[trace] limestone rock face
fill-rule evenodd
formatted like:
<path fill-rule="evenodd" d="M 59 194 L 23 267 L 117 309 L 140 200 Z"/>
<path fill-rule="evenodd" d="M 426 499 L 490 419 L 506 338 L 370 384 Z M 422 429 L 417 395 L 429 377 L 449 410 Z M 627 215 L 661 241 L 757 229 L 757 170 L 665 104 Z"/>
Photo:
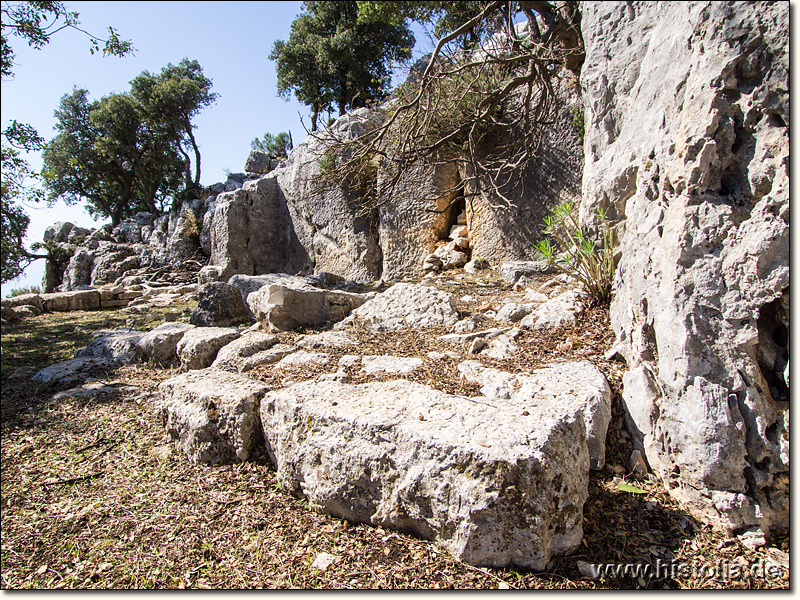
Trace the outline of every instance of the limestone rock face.
<path fill-rule="evenodd" d="M 143 334 L 138 331 L 131 331 L 124 329 L 106 333 L 97 337 L 84 348 L 75 353 L 75 358 L 87 358 L 108 359 L 119 364 L 130 364 L 140 359 L 142 351 L 139 341 Z"/>
<path fill-rule="evenodd" d="M 573 289 L 559 294 L 541 304 L 521 320 L 520 324 L 522 328 L 538 330 L 564 326 L 575 326 L 577 318 L 584 310 L 583 298 L 581 292 Z"/>
<path fill-rule="evenodd" d="M 391 204 L 379 208 L 379 229 L 383 263 L 382 280 L 392 282 L 407 278 L 418 278 L 422 276 L 424 259 L 435 250 L 436 241 L 447 238 L 454 217 L 455 205 L 451 203 L 456 197 L 460 178 L 456 164 L 436 165 L 419 164 L 410 168 L 401 178 L 393 192 Z M 390 176 L 382 166 L 378 173 L 378 181 Z"/>
<path fill-rule="evenodd" d="M 164 323 L 141 336 L 136 344 L 140 348 L 142 359 L 146 361 L 150 360 L 163 367 L 168 366 L 177 359 L 177 346 L 184 334 L 195 326 L 183 323 Z"/>
<path fill-rule="evenodd" d="M 466 204 L 472 256 L 483 258 L 493 264 L 509 261 L 533 258 L 531 244 L 542 238 L 543 220 L 551 207 L 568 200 L 579 201 L 581 193 L 581 174 L 583 166 L 583 141 L 573 125 L 572 108 L 580 103 L 576 82 L 566 70 L 555 82 L 555 90 L 561 102 L 555 122 L 544 128 L 538 157 L 531 162 L 522 175 L 524 185 L 513 190 L 503 190 L 513 203 L 510 207 L 493 193 L 487 181 L 479 195 Z M 460 173 L 465 185 L 465 194 L 477 193 L 475 182 L 467 168 Z"/>
<path fill-rule="evenodd" d="M 216 368 L 236 372 L 245 372 L 258 365 L 276 362 L 286 354 L 291 351 L 292 347 L 287 347 L 285 353 L 276 352 L 272 349 L 279 343 L 276 336 L 261 332 L 248 332 L 237 339 L 227 344 L 220 349 L 212 365 Z"/>
<path fill-rule="evenodd" d="M 458 320 L 455 300 L 452 295 L 424 285 L 398 283 L 353 311 L 350 316 L 336 325 L 336 329 L 343 329 L 355 323 L 363 325 L 376 332 L 393 331 L 407 327 L 429 327 L 454 325 Z"/>
<path fill-rule="evenodd" d="M 245 171 L 249 173 L 266 173 L 277 167 L 279 160 L 272 158 L 265 152 L 257 150 L 252 150 L 249 154 L 245 164 Z"/>
<path fill-rule="evenodd" d="M 527 406 L 511 400 L 497 405 L 450 395 L 413 382 L 403 380 L 352 386 L 332 381 L 300 383 L 265 395 L 261 402 L 261 419 L 268 451 L 276 467 L 279 481 L 290 489 L 304 494 L 312 507 L 347 520 L 412 531 L 426 539 L 438 539 L 458 558 L 472 565 L 501 566 L 512 564 L 543 570 L 551 556 L 567 552 L 581 544 L 583 504 L 588 494 L 588 458 L 584 423 L 576 407 L 562 402 L 523 412 Z"/>
<path fill-rule="evenodd" d="M 117 362 L 108 358 L 79 357 L 43 368 L 34 375 L 31 380 L 37 383 L 67 387 L 83 384 L 87 380 L 93 377 L 100 377 L 119 366 Z"/>
<path fill-rule="evenodd" d="M 159 389 L 161 396 L 158 407 L 162 420 L 168 433 L 173 437 L 192 462 L 212 465 L 246 461 L 262 438 L 259 415 L 259 403 L 268 388 L 261 383 L 240 375 L 211 368 L 182 374 L 161 383 Z"/>
<path fill-rule="evenodd" d="M 256 276 L 239 274 L 233 276 L 228 280 L 228 284 L 233 286 L 240 290 L 241 295 L 252 311 L 254 307 L 250 305 L 249 299 L 251 295 L 265 286 L 273 284 L 290 283 L 309 283 L 307 278 L 279 273 L 268 273 Z"/>
<path fill-rule="evenodd" d="M 298 272 L 308 260 L 305 252 L 298 244 L 283 194 L 274 173 L 256 180 L 248 181 L 240 189 L 217 196 L 211 228 L 211 252 L 210 265 L 222 267 L 221 280 L 226 280 L 235 274 L 254 275 L 279 272 Z"/>
<path fill-rule="evenodd" d="M 358 202 L 363 192 L 350 182 L 335 184 L 325 181 L 321 173 L 320 162 L 326 155 L 334 137 L 352 139 L 372 129 L 381 118 L 379 113 L 362 108 L 341 117 L 328 129 L 308 138 L 292 150 L 284 166 L 275 170 L 268 177 L 276 178 L 287 204 L 295 234 L 304 249 L 301 261 L 294 263 L 294 269 L 272 269 L 258 272 L 277 271 L 295 273 L 305 267 L 308 271 L 332 273 L 357 282 L 370 282 L 381 278 L 382 256 L 378 238 L 378 228 L 374 216 L 360 216 Z M 239 273 L 258 274 L 239 269 Z"/>
<path fill-rule="evenodd" d="M 587 129 L 582 220 L 588 224 L 597 208 L 605 208 L 618 223 L 622 249 L 610 314 L 619 350 L 630 365 L 624 381 L 624 402 L 649 463 L 678 499 L 699 518 L 735 533 L 766 534 L 771 527 L 789 527 L 789 419 L 788 384 L 783 373 L 788 360 L 788 316 L 782 304 L 789 286 L 789 6 L 785 3 L 696 2 L 682 3 L 584 2 L 582 26 L 587 55 L 582 73 Z"/>

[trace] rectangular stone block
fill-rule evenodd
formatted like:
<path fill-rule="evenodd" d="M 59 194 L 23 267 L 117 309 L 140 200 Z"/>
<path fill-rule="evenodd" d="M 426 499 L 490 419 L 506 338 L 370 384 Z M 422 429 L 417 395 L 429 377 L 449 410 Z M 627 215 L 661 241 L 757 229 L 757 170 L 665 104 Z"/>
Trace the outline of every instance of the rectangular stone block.
<path fill-rule="evenodd" d="M 124 307 L 129 304 L 129 300 L 110 299 L 106 300 L 101 298 L 101 308 Z"/>
<path fill-rule="evenodd" d="M 79 290 L 67 292 L 59 292 L 48 294 L 41 294 L 46 311 L 59 311 L 88 310 L 95 309 L 100 307 L 100 293 L 96 290 Z"/>
<path fill-rule="evenodd" d="M 437 539 L 457 558 L 472 565 L 501 567 L 511 564 L 543 570 L 552 556 L 576 549 L 582 538 L 582 509 L 588 493 L 589 460 L 584 422 L 577 399 L 542 404 L 520 398 L 503 400 L 453 396 L 414 382 L 402 380 L 349 386 L 338 382 L 304 382 L 266 394 L 261 402 L 261 419 L 268 452 L 275 465 L 279 481 L 289 489 L 304 494 L 313 508 L 344 519 L 413 532 L 426 539 Z"/>
<path fill-rule="evenodd" d="M 247 460 L 254 449 L 263 440 L 260 423 L 259 410 L 260 401 L 269 388 L 261 383 L 241 375 L 212 368 L 192 371 L 172 378 L 158 385 L 161 396 L 158 409 L 166 429 L 192 462 L 212 465 L 233 463 Z"/>

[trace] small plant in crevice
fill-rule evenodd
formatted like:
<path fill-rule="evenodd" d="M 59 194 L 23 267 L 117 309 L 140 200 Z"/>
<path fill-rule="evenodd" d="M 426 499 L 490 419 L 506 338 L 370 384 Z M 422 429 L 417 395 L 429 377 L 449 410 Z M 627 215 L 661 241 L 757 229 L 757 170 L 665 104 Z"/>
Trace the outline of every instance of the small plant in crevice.
<path fill-rule="evenodd" d="M 571 107 L 572 119 L 572 123 L 575 129 L 581 140 L 585 139 L 585 120 L 583 108 L 580 104 L 576 104 Z"/>
<path fill-rule="evenodd" d="M 577 279 L 595 304 L 606 304 L 610 302 L 615 267 L 614 254 L 614 238 L 605 212 L 599 208 L 597 212 L 601 222 L 599 241 L 595 241 L 578 223 L 573 213 L 574 203 L 567 201 L 555 207 L 544 220 L 545 225 L 544 234 L 549 238 L 534 244 L 534 248 L 542 258 L 563 272 Z"/>

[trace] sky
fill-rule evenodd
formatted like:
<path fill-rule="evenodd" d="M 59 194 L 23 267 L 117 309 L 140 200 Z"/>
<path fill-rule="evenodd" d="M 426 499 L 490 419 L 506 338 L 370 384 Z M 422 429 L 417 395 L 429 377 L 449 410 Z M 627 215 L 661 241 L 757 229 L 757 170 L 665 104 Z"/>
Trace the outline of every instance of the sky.
<path fill-rule="evenodd" d="M 78 31 L 66 30 L 57 33 L 49 44 L 40 50 L 31 49 L 20 38 L 10 38 L 15 55 L 14 77 L 1 83 L 1 118 L 3 130 L 13 119 L 33 125 L 47 141 L 55 136 L 53 114 L 61 98 L 75 87 L 88 89 L 91 99 L 98 99 L 108 94 L 128 91 L 130 81 L 145 70 L 157 74 L 168 63 L 176 64 L 184 58 L 197 59 L 220 99 L 195 117 L 195 135 L 201 150 L 202 184 L 209 185 L 226 179 L 226 171 L 243 172 L 252 139 L 266 133 L 291 132 L 295 146 L 307 136 L 300 118 L 310 128 L 309 110 L 292 97 L 288 102 L 277 96 L 275 66 L 268 56 L 276 39 L 288 39 L 292 20 L 301 12 L 301 2 L 163 2 L 66 2 L 68 9 L 79 13 L 80 28 L 97 35 L 103 35 L 109 26 L 114 27 L 121 38 L 131 40 L 135 50 L 134 55 L 121 58 L 89 54 L 89 39 Z M 43 205 L 25 206 L 31 220 L 26 244 L 41 240 L 45 229 L 57 221 L 67 221 L 86 227 L 97 227 L 108 221 L 94 221 L 81 206 L 67 206 L 59 200 L 51 209 Z M 12 289 L 40 285 L 44 270 L 44 260 L 37 260 L 29 266 L 23 276 L 4 285 L 1 294 L 5 297 Z M 27 159 L 37 170 L 42 166 L 39 154 L 28 154 Z M 422 55 L 423 36 L 419 35 L 414 57 Z"/>

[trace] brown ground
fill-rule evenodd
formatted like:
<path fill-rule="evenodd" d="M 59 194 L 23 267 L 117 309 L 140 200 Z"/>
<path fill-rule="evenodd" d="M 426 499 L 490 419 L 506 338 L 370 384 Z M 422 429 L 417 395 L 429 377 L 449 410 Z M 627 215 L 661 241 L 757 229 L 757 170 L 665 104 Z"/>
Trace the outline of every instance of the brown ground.
<path fill-rule="evenodd" d="M 758 566 L 788 561 L 788 533 L 774 536 L 769 545 L 755 552 L 695 521 L 654 480 L 633 477 L 626 463 L 632 449 L 623 424 L 620 403 L 622 365 L 602 359 L 612 340 L 606 310 L 597 308 L 585 314 L 576 328 L 540 333 L 526 332 L 517 340 L 522 352 L 510 365 L 480 357 L 484 363 L 520 372 L 549 362 L 579 358 L 590 360 L 605 373 L 614 391 L 613 418 L 607 440 L 607 467 L 591 474 L 589 496 L 584 511 L 584 542 L 574 555 L 554 559 L 544 574 L 520 569 L 478 569 L 456 561 L 433 542 L 316 513 L 281 489 L 263 452 L 246 464 L 217 467 L 194 466 L 175 451 L 152 410 L 158 383 L 177 372 L 145 366 L 123 367 L 101 379 L 118 389 L 93 399 L 51 399 L 55 390 L 32 385 L 29 377 L 40 368 L 69 358 L 91 339 L 91 330 L 122 325 L 129 315 L 105 311 L 44 315 L 2 328 L 2 509 L 1 588 L 409 588 L 788 588 L 788 564 L 777 577 L 759 577 Z M 352 330 L 360 343 L 358 353 L 425 357 L 429 350 L 459 349 L 436 342 L 439 331 L 413 331 L 390 336 Z M 692 576 L 583 578 L 577 563 L 657 563 L 679 561 L 694 569 Z M 427 369 L 405 376 L 425 384 L 431 376 L 439 389 L 461 393 L 471 391 L 458 379 L 455 359 L 425 360 Z M 500 287 L 460 284 L 453 292 L 476 295 L 476 302 L 458 305 L 465 315 L 488 302 L 497 310 L 513 293 Z M 277 373 L 264 367 L 251 374 L 276 386 L 336 369 L 315 367 Z M 756 572 L 728 577 L 710 570 L 737 560 L 756 566 Z M 320 551 L 336 555 L 339 559 L 323 572 L 311 566 Z M 639 495 L 616 489 L 621 480 L 646 491 Z M 353 384 L 365 379 L 356 369 L 349 369 Z M 299 332 L 280 334 L 285 342 L 296 338 Z M 336 359 L 347 351 L 324 350 Z"/>

